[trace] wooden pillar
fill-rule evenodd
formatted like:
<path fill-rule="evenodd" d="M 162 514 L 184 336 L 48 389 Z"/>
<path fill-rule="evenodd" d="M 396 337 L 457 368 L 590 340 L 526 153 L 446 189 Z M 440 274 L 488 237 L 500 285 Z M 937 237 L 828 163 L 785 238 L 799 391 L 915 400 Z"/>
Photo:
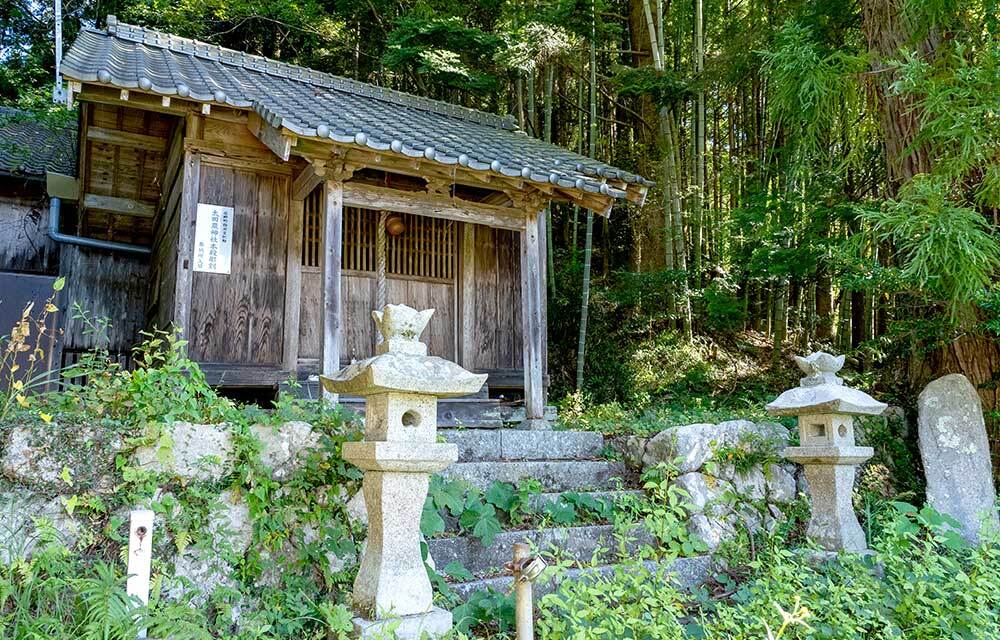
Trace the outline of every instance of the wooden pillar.
<path fill-rule="evenodd" d="M 286 265 L 283 354 L 283 369 L 293 375 L 298 369 L 299 336 L 301 303 L 301 271 L 302 231 L 304 212 L 304 200 L 292 198 L 288 223 Z"/>
<path fill-rule="evenodd" d="M 324 185 L 324 212 L 322 277 L 323 289 L 322 297 L 323 303 L 322 365 L 321 370 L 322 375 L 332 375 L 340 370 L 340 349 L 342 326 L 341 266 L 343 211 L 343 182 L 336 180 L 325 180 Z M 324 398 L 336 403 L 336 395 L 324 393 Z"/>
<path fill-rule="evenodd" d="M 177 263 L 173 317 L 173 324 L 183 332 L 185 338 L 189 338 L 193 271 L 193 260 L 194 242 L 200 183 L 201 154 L 186 151 L 184 156 L 183 183 L 179 214 Z"/>
<path fill-rule="evenodd" d="M 521 427 L 525 429 L 546 429 L 550 427 L 544 418 L 543 357 L 544 344 L 543 311 L 543 299 L 545 287 L 544 274 L 541 267 L 542 255 L 540 246 L 544 240 L 539 231 L 540 227 L 539 212 L 533 209 L 527 213 L 524 228 L 521 233 L 521 245 L 520 249 L 524 383 L 524 391 L 526 415 Z"/>
<path fill-rule="evenodd" d="M 474 345 L 475 333 L 475 250 L 476 225 L 465 221 L 462 225 L 461 258 L 461 270 L 459 278 L 459 289 L 461 301 L 461 312 L 459 316 L 461 320 L 460 333 L 460 358 L 459 363 L 466 369 L 473 370 L 475 353 Z"/>
<path fill-rule="evenodd" d="M 540 297 L 542 343 L 542 377 L 541 381 L 543 410 L 548 398 L 547 394 L 548 388 L 544 381 L 548 373 L 548 343 L 547 320 L 547 303 L 548 289 L 547 285 L 549 276 L 548 269 L 548 251 L 549 241 L 548 234 L 549 230 L 548 221 L 546 216 L 548 208 L 541 210 L 538 216 L 539 242 L 539 259 L 540 279 L 543 284 Z"/>

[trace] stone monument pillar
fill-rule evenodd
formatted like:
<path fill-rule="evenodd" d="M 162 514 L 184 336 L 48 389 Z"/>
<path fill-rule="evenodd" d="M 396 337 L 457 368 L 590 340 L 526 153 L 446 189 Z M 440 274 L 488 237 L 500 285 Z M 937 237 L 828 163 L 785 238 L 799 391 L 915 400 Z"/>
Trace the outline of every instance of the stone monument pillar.
<path fill-rule="evenodd" d="M 324 389 L 332 393 L 364 396 L 366 404 L 364 441 L 343 444 L 343 458 L 364 471 L 363 490 L 368 516 L 368 541 L 354 586 L 355 636 L 363 638 L 383 637 L 393 627 L 397 638 L 441 637 L 452 628 L 452 613 L 432 606 L 432 590 L 422 558 L 420 543 L 420 520 L 431 474 L 440 471 L 457 460 L 457 445 L 436 442 L 437 398 L 463 396 L 479 391 L 488 376 L 472 374 L 454 363 L 427 354 L 427 346 L 418 340 L 435 310 L 417 311 L 405 305 L 390 305 L 371 313 L 383 338 L 372 358 L 352 364 L 331 377 L 320 376 Z"/>
<path fill-rule="evenodd" d="M 867 552 L 866 538 L 853 509 L 852 496 L 857 466 L 870 458 L 874 452 L 872 448 L 856 446 L 853 419 L 854 415 L 881 415 L 888 406 L 861 391 L 843 386 L 843 381 L 836 374 L 844 365 L 844 356 L 837 357 L 824 352 L 816 352 L 807 357 L 795 357 L 799 368 L 808 375 L 800 380 L 800 386 L 786 391 L 765 407 L 772 416 L 797 416 L 801 445 L 786 448 L 783 453 L 785 458 L 803 465 L 812 499 L 812 515 L 807 531 L 808 536 L 827 551 Z"/>

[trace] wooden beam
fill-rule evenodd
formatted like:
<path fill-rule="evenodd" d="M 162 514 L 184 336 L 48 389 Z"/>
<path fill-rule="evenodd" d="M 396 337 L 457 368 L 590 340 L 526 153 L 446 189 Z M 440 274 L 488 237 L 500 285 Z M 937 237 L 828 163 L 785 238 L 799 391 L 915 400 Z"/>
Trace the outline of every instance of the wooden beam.
<path fill-rule="evenodd" d="M 304 200 L 297 198 L 292 199 L 289 214 L 287 241 L 284 319 L 283 363 L 284 370 L 296 371 L 298 360 L 301 299 L 301 268 L 302 230 L 304 210 Z"/>
<path fill-rule="evenodd" d="M 83 208 L 87 210 L 95 210 L 139 217 L 152 218 L 156 212 L 156 205 L 150 202 L 118 197 L 100 195 L 88 193 L 83 196 Z"/>
<path fill-rule="evenodd" d="M 79 194 L 80 186 L 78 178 L 72 176 L 51 172 L 46 172 L 46 190 L 49 196 L 75 201 L 79 199 Z"/>
<path fill-rule="evenodd" d="M 521 234 L 521 245 L 520 249 L 521 263 L 522 332 L 523 344 L 524 392 L 526 415 L 521 427 L 528 429 L 546 429 L 548 425 L 544 418 L 543 360 L 544 338 L 542 307 L 545 283 L 540 265 L 540 250 L 539 217 L 537 211 L 528 211 L 527 216 L 527 223 Z"/>
<path fill-rule="evenodd" d="M 325 166 L 309 163 L 295 177 L 292 187 L 292 196 L 293 200 L 303 200 L 323 181 L 326 173 Z"/>
<path fill-rule="evenodd" d="M 206 162 L 210 160 L 209 156 L 226 159 L 235 164 L 241 163 L 248 168 L 262 168 L 269 167 L 269 171 L 277 171 L 288 175 L 292 174 L 292 168 L 287 164 L 281 161 L 272 154 L 260 148 L 243 145 L 225 144 L 210 141 L 193 139 L 187 136 L 184 141 L 185 150 L 194 151 L 205 155 Z"/>
<path fill-rule="evenodd" d="M 167 139 L 155 136 L 135 133 L 101 127 L 90 127 L 87 132 L 87 140 L 118 146 L 132 147 L 146 151 L 163 152 L 167 148 Z"/>
<path fill-rule="evenodd" d="M 342 234 L 344 199 L 344 183 L 336 180 L 326 180 L 324 184 L 324 214 L 322 276 L 323 289 L 322 298 L 323 302 L 322 371 L 323 375 L 331 375 L 340 370 L 340 347 L 342 328 L 341 256 L 343 239 Z M 324 392 L 324 399 L 336 402 L 336 396 Z"/>
<path fill-rule="evenodd" d="M 286 134 L 269 124 L 263 121 L 257 113 L 251 112 L 248 117 L 248 121 L 247 125 L 249 129 L 257 139 L 283 161 L 288 162 L 293 144 L 293 137 Z"/>
<path fill-rule="evenodd" d="M 182 330 L 185 337 L 190 336 L 190 322 L 193 269 L 194 238 L 200 183 L 201 157 L 198 153 L 185 152 L 184 167 L 182 175 L 183 185 L 179 215 L 178 246 L 173 317 L 174 326 Z"/>
<path fill-rule="evenodd" d="M 502 207 L 477 203 L 420 192 L 410 192 L 356 182 L 345 182 L 343 188 L 345 205 L 375 210 L 386 210 L 460 221 L 519 231 L 523 229 L 525 224 L 523 210 L 509 207 Z"/>
<path fill-rule="evenodd" d="M 474 367 L 473 358 L 475 351 L 474 341 L 475 337 L 475 238 L 476 230 L 474 224 L 466 222 L 462 224 L 461 261 L 461 268 L 459 288 L 461 300 L 460 325 L 460 365 L 470 370 Z"/>

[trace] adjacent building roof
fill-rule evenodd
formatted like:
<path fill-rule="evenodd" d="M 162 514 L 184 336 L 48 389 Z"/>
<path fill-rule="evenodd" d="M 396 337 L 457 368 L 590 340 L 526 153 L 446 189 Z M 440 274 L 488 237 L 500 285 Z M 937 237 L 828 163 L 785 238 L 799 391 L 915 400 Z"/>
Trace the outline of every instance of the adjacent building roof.
<path fill-rule="evenodd" d="M 62 71 L 69 79 L 254 110 L 264 121 L 303 137 L 324 139 L 465 167 L 622 199 L 630 188 L 643 191 L 653 183 L 641 177 L 528 136 L 518 130 L 513 119 L 387 89 L 173 35 L 120 23 L 110 15 L 106 30 L 84 28 L 63 60 Z"/>
<path fill-rule="evenodd" d="M 44 177 L 47 171 L 71 175 L 76 173 L 76 129 L 75 122 L 69 125 L 55 124 L 39 119 L 29 112 L 10 108 L 0 107 L 0 174 L 34 177 Z"/>

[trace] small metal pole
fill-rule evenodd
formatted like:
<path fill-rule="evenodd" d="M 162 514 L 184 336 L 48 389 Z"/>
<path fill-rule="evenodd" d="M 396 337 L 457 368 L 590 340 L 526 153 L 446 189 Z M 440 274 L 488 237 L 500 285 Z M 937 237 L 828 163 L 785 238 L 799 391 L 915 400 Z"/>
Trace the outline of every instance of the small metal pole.
<path fill-rule="evenodd" d="M 515 588 L 516 608 L 516 628 L 517 640 L 534 640 L 533 623 L 533 594 L 532 581 L 522 574 L 522 570 L 526 564 L 530 562 L 531 558 L 529 545 L 522 543 L 514 543 L 513 548 L 513 572 Z"/>
<path fill-rule="evenodd" d="M 143 605 L 148 604 L 149 596 L 152 549 L 152 538 L 154 514 L 149 510 L 133 510 L 130 515 L 130 527 L 128 551 L 126 591 L 128 595 L 137 597 Z M 146 630 L 142 628 L 137 637 L 141 640 L 146 638 Z"/>

